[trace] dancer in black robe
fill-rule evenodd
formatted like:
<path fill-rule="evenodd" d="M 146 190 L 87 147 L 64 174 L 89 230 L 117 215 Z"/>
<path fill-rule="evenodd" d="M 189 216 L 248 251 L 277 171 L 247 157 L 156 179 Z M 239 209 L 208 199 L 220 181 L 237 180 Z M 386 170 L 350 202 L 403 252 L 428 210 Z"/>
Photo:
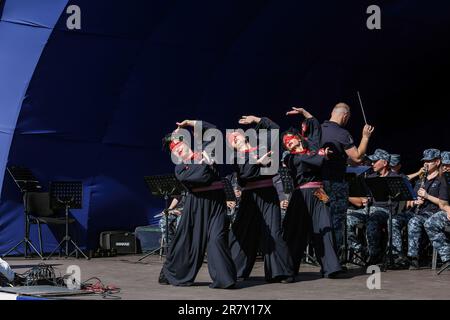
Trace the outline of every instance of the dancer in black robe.
<path fill-rule="evenodd" d="M 266 281 L 273 282 L 289 283 L 294 281 L 292 263 L 287 246 L 282 237 L 280 201 L 272 180 L 274 176 L 262 175 L 261 170 L 270 156 L 270 151 L 258 158 L 257 148 L 251 145 L 241 133 L 236 131 L 227 135 L 228 143 L 243 156 L 240 165 L 236 155 L 234 168 L 238 178 L 238 182 L 242 187 L 242 195 L 240 205 L 230 232 L 229 239 L 232 256 L 236 265 L 238 279 L 245 279 L 249 277 L 254 265 L 258 249 L 261 249 L 264 256 L 264 268 Z M 267 118 L 260 118 L 253 116 L 244 116 L 238 123 L 243 124 L 257 123 L 256 130 L 263 129 L 279 129 L 278 125 Z"/>
<path fill-rule="evenodd" d="M 159 282 L 163 284 L 171 284 L 177 286 L 187 286 L 192 285 L 203 262 L 205 253 L 207 252 L 209 273 L 213 282 L 209 284 L 211 288 L 233 288 L 236 281 L 236 269 L 230 254 L 227 239 L 226 218 L 227 212 L 225 195 L 217 167 L 210 155 L 204 152 L 200 154 L 194 153 L 186 143 L 179 140 L 174 140 L 172 135 L 168 142 L 172 154 L 183 161 L 175 167 L 175 176 L 189 191 L 186 197 L 183 213 L 174 238 L 169 248 L 165 263 L 161 272 Z M 176 124 L 180 127 L 202 125 L 204 131 L 215 126 L 205 122 L 187 120 Z"/>
<path fill-rule="evenodd" d="M 289 248 L 292 257 L 295 273 L 298 273 L 303 256 L 309 239 L 311 239 L 317 259 L 322 268 L 321 272 L 326 277 L 333 277 L 342 270 L 334 248 L 330 211 L 327 203 L 327 197 L 323 190 L 322 182 L 320 174 L 322 164 L 329 150 L 319 149 L 321 130 L 319 122 L 308 112 L 302 108 L 293 108 L 287 115 L 304 115 L 306 119 L 303 123 L 301 133 L 294 128 L 282 134 L 283 145 L 290 153 L 284 157 L 284 163 L 289 169 L 296 189 L 293 193 L 289 203 L 283 225 L 283 234 Z"/>

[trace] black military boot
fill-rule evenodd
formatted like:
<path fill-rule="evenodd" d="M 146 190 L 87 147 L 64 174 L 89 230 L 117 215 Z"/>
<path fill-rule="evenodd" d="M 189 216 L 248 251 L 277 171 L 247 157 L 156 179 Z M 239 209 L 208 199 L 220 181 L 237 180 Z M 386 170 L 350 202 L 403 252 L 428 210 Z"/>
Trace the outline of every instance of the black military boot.
<path fill-rule="evenodd" d="M 420 268 L 419 258 L 417 257 L 411 257 L 410 266 L 409 265 L 409 270 L 419 270 Z"/>
<path fill-rule="evenodd" d="M 372 265 L 376 265 L 380 263 L 381 262 L 381 258 L 380 255 L 371 255 L 368 260 L 367 263 L 368 266 Z"/>
<path fill-rule="evenodd" d="M 394 258 L 394 268 L 397 269 L 406 269 L 408 268 L 410 263 L 406 256 L 400 254 L 395 257 Z"/>

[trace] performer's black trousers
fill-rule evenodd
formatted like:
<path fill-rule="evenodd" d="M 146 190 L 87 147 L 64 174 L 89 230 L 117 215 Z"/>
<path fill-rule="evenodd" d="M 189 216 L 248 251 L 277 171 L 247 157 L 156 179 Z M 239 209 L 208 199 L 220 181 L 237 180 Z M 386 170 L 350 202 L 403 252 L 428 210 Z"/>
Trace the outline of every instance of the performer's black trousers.
<path fill-rule="evenodd" d="M 342 270 L 334 248 L 331 217 L 329 207 L 315 196 L 314 192 L 318 189 L 312 188 L 308 189 L 295 190 L 290 201 L 283 224 L 283 235 L 288 245 L 292 257 L 295 273 L 298 273 L 301 261 L 304 255 L 308 240 L 311 238 L 316 256 L 322 268 L 322 272 L 326 277 L 330 274 Z"/>
<path fill-rule="evenodd" d="M 260 248 L 264 256 L 265 279 L 269 281 L 277 277 L 286 277 L 293 276 L 292 261 L 289 254 L 288 248 L 282 237 L 281 222 L 281 215 L 277 191 L 272 187 L 258 189 L 250 190 L 244 190 L 242 194 L 241 202 L 229 235 L 231 252 L 234 261 L 237 269 L 237 276 L 240 278 L 248 278 L 254 265 L 258 249 Z"/>
<path fill-rule="evenodd" d="M 218 190 L 186 195 L 187 196 L 182 215 L 175 237 L 170 246 L 163 269 L 164 274 L 170 284 L 180 286 L 187 286 L 193 283 L 200 268 L 203 262 L 205 251 L 207 251 L 208 269 L 211 277 L 213 281 L 210 287 L 215 288 L 227 288 L 233 285 L 236 281 L 236 269 L 231 257 L 227 239 L 226 218 L 226 208 L 225 195 L 223 190 Z"/>

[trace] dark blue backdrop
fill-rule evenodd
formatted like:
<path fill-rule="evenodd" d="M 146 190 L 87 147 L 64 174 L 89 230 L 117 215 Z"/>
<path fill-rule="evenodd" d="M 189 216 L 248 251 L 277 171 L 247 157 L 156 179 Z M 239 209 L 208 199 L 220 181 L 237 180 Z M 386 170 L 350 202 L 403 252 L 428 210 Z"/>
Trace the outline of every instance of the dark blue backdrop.
<path fill-rule="evenodd" d="M 85 246 L 95 248 L 99 232 L 109 229 L 130 229 L 147 223 L 163 204 L 148 194 L 142 176 L 172 171 L 168 156 L 161 152 L 160 139 L 179 120 L 186 118 L 201 118 L 225 127 L 234 127 L 240 115 L 252 113 L 270 116 L 285 127 L 292 123 L 282 115 L 292 105 L 305 105 L 323 121 L 336 101 L 346 101 L 355 108 L 350 129 L 358 140 L 363 122 L 357 103 L 356 90 L 361 92 L 370 122 L 378 128 L 370 148 L 380 147 L 403 154 L 408 169 L 414 169 L 423 147 L 447 148 L 450 92 L 448 88 L 449 56 L 450 3 L 434 1 L 432 5 L 419 0 L 377 1 L 382 10 L 382 30 L 371 31 L 366 28 L 366 9 L 372 2 L 241 0 L 136 0 L 126 1 L 6 0 L 0 22 L 0 169 L 3 173 L 7 165 L 15 164 L 30 167 L 44 184 L 57 179 L 81 179 L 84 183 L 84 209 L 72 211 L 78 222 L 77 240 Z M 10 177 L 0 175 L 1 194 L 0 211 L 0 254 L 20 239 L 23 231 L 22 208 L 20 196 Z M 81 9 L 81 30 L 68 30 L 66 7 L 76 3 Z M 46 252 L 57 246 L 54 231 L 45 230 Z"/>

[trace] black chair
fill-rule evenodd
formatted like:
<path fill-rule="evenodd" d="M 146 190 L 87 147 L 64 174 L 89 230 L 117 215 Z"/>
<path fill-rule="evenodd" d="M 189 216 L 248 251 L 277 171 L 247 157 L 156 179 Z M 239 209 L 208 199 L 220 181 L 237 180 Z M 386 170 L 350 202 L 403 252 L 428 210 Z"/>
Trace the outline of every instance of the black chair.
<path fill-rule="evenodd" d="M 26 210 L 28 213 L 29 224 L 36 224 L 38 227 L 39 244 L 40 254 L 43 255 L 42 243 L 42 239 L 41 224 L 54 225 L 60 225 L 64 226 L 66 221 L 63 212 L 57 211 L 52 210 L 50 206 L 50 197 L 48 192 L 29 192 L 24 195 L 24 202 L 27 206 Z M 69 224 L 75 223 L 75 219 L 69 217 Z"/>

